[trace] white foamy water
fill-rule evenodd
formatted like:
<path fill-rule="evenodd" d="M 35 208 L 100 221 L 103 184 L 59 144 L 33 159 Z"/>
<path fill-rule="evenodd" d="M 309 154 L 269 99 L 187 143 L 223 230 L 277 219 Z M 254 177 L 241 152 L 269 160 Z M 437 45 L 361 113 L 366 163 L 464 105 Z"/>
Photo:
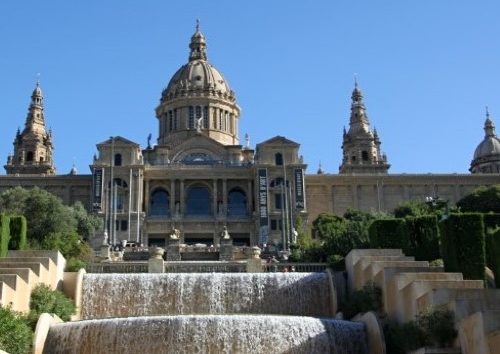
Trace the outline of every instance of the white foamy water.
<path fill-rule="evenodd" d="M 174 273 L 170 274 L 85 274 L 83 284 L 83 297 L 81 313 L 83 319 L 92 319 L 116 317 L 205 314 L 271 314 L 322 317 L 332 316 L 332 295 L 329 286 L 329 279 L 327 273 Z"/>
<path fill-rule="evenodd" d="M 364 324 L 343 321 L 294 316 L 210 315 L 182 315 L 178 316 L 167 316 L 90 320 L 53 325 L 50 329 L 43 354 L 91 354 L 106 353 L 135 354 L 139 353 L 218 354 L 253 354 L 258 353 L 317 354 L 327 353 L 364 354 L 368 353 Z"/>

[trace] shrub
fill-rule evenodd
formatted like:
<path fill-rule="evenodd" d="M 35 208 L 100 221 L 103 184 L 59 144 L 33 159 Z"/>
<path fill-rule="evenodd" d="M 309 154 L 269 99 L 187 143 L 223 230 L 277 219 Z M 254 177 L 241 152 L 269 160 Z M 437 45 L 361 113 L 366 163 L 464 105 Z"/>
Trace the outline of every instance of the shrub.
<path fill-rule="evenodd" d="M 75 258 L 70 258 L 67 262 L 65 271 L 68 272 L 76 272 L 83 268 L 84 269 L 86 268 L 87 264 L 85 261 Z"/>
<path fill-rule="evenodd" d="M 457 202 L 457 207 L 459 207 L 462 212 L 478 212 L 487 213 L 491 212 L 496 213 L 500 213 L 500 185 L 497 185 L 489 187 L 480 187 L 471 193 L 467 195 Z"/>
<path fill-rule="evenodd" d="M 395 322 L 390 323 L 384 327 L 384 334 L 387 348 L 387 353 L 396 354 L 404 354 L 422 347 L 426 345 L 426 338 L 425 331 L 417 325 L 416 321 L 411 321 L 400 325 Z"/>
<path fill-rule="evenodd" d="M 4 257 L 7 256 L 10 237 L 10 219 L 7 215 L 3 214 L 0 214 L 0 257 Z"/>
<path fill-rule="evenodd" d="M 484 279 L 485 255 L 485 241 L 483 217 L 480 213 L 465 213 L 463 214 L 451 214 L 447 219 L 440 223 L 441 229 L 441 234 L 442 254 L 446 272 L 462 272 L 465 279 Z"/>
<path fill-rule="evenodd" d="M 374 285 L 374 283 L 367 283 L 361 290 L 357 290 L 351 293 L 344 306 L 343 310 L 344 318 L 349 319 L 355 316 L 356 314 L 371 311 L 379 312 L 382 307 L 382 293 L 380 288 Z"/>
<path fill-rule="evenodd" d="M 498 227 L 500 227 L 500 214 L 498 213 L 488 213 L 483 215 L 485 230 L 491 229 L 495 229 Z"/>
<path fill-rule="evenodd" d="M 11 236 L 9 244 L 9 249 L 16 250 L 23 250 L 27 248 L 27 222 L 25 216 L 10 216 L 10 232 Z"/>
<path fill-rule="evenodd" d="M 436 310 L 432 311 L 428 311 L 421 313 L 417 316 L 417 325 L 424 330 L 426 339 L 430 345 L 434 345 L 440 347 L 447 347 L 451 346 L 458 333 L 454 326 L 454 313 L 449 310 Z"/>
<path fill-rule="evenodd" d="M 11 354 L 25 354 L 31 352 L 32 334 L 31 329 L 21 315 L 8 308 L 0 306 L 0 349 Z"/>
<path fill-rule="evenodd" d="M 490 230 L 487 234 L 487 250 L 488 250 L 487 254 L 488 258 L 487 262 L 489 266 L 492 270 L 495 276 L 495 284 L 496 288 L 500 288 L 500 227 L 495 230 Z"/>
<path fill-rule="evenodd" d="M 72 314 L 75 314 L 75 306 L 71 300 L 64 295 L 61 291 L 53 290 L 46 285 L 42 284 L 34 288 L 31 295 L 30 310 L 28 317 L 29 322 L 33 329 L 35 328 L 39 317 L 42 313 L 50 313 L 55 314 L 60 317 L 64 321 L 69 321 Z"/>
<path fill-rule="evenodd" d="M 428 215 L 426 216 L 405 218 L 406 224 L 406 228 L 408 232 L 408 236 L 410 240 L 411 252 L 406 255 L 415 256 L 415 260 L 430 261 L 440 258 L 439 245 L 439 232 L 437 220 L 437 216 L 433 215 Z"/>
<path fill-rule="evenodd" d="M 376 248 L 402 248 L 404 253 L 408 254 L 412 253 L 412 247 L 409 241 L 405 220 L 403 219 L 384 219 L 380 220 L 374 220 L 369 227 L 370 243 L 371 247 Z"/>

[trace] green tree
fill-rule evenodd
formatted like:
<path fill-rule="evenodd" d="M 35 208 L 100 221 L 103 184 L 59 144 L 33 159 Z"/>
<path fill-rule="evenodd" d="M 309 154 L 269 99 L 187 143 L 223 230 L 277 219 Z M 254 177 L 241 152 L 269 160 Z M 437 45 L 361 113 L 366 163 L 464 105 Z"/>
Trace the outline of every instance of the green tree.
<path fill-rule="evenodd" d="M 463 212 L 478 212 L 487 213 L 491 212 L 496 213 L 500 213 L 500 184 L 495 186 L 487 187 L 480 187 L 475 190 L 471 193 L 465 196 L 457 202 L 457 207 Z"/>
<path fill-rule="evenodd" d="M 76 230 L 79 235 L 85 239 L 89 240 L 93 234 L 95 230 L 101 229 L 103 224 L 102 219 L 94 215 L 88 214 L 85 208 L 81 202 L 77 201 L 71 208 L 73 216 L 76 220 L 77 225 Z"/>
<path fill-rule="evenodd" d="M 433 212 L 432 208 L 426 203 L 422 201 L 415 200 L 406 201 L 401 203 L 394 209 L 393 213 L 395 218 L 416 217 L 432 214 Z"/>

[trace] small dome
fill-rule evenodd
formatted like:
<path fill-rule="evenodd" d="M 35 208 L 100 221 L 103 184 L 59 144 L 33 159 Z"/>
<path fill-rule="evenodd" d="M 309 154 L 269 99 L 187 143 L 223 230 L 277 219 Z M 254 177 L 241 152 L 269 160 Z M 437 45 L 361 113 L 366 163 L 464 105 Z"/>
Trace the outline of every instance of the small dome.
<path fill-rule="evenodd" d="M 485 156 L 496 155 L 500 155 L 500 139 L 496 136 L 495 131 L 495 127 L 492 121 L 489 117 L 488 113 L 486 119 L 484 128 L 485 132 L 485 136 L 483 140 L 477 147 L 474 153 L 474 160 Z"/>

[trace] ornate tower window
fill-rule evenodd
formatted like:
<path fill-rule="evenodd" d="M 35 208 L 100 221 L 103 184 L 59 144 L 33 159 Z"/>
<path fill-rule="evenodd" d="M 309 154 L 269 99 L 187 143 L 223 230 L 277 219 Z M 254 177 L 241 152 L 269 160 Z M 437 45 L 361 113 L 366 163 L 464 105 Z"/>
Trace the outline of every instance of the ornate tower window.
<path fill-rule="evenodd" d="M 122 164 L 122 155 L 118 153 L 119 154 L 115 154 L 114 159 L 114 166 L 121 166 Z"/>
<path fill-rule="evenodd" d="M 369 156 L 367 151 L 362 151 L 362 159 L 363 161 L 367 161 L 369 160 Z"/>
<path fill-rule="evenodd" d="M 26 159 L 27 162 L 32 162 L 34 158 L 34 155 L 32 151 L 28 151 L 30 152 L 27 152 Z"/>
<path fill-rule="evenodd" d="M 279 166 L 283 165 L 283 157 L 281 153 L 276 153 L 275 156 L 275 165 Z"/>
<path fill-rule="evenodd" d="M 177 109 L 174 109 L 173 112 L 173 129 L 175 132 L 178 128 L 178 120 Z"/>
<path fill-rule="evenodd" d="M 209 110 L 208 106 L 204 106 L 203 113 L 203 127 L 204 129 L 208 129 L 209 127 Z"/>
<path fill-rule="evenodd" d="M 188 129 L 194 129 L 195 125 L 194 120 L 194 107 L 190 105 L 189 110 L 188 125 Z"/>
<path fill-rule="evenodd" d="M 173 129 L 173 112 L 171 109 L 168 113 L 169 117 L 169 131 L 171 132 Z"/>

